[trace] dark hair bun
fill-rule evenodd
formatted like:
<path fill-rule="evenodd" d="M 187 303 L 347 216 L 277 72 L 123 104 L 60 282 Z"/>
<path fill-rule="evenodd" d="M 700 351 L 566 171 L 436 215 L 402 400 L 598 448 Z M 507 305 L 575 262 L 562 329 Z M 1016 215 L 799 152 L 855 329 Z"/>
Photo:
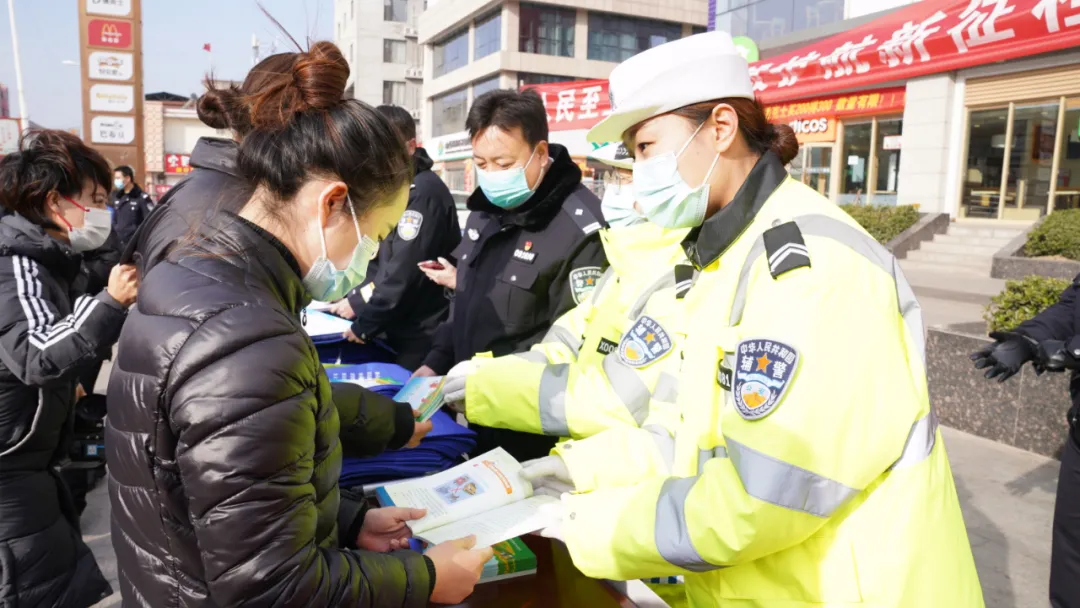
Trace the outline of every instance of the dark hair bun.
<path fill-rule="evenodd" d="M 771 128 L 769 148 L 778 156 L 784 165 L 790 163 L 797 155 L 799 151 L 799 143 L 792 127 L 786 124 L 771 124 Z"/>
<path fill-rule="evenodd" d="M 217 89 L 211 88 L 198 99 L 196 109 L 198 116 L 203 123 L 215 129 L 227 129 L 232 128 L 229 109 L 237 104 L 238 92 L 229 87 L 225 89 Z"/>
<path fill-rule="evenodd" d="M 250 97 L 250 113 L 252 126 L 259 129 L 276 130 L 284 129 L 296 114 L 311 111 L 324 111 L 332 109 L 342 102 L 350 71 L 346 60 L 336 45 L 326 41 L 316 42 L 306 53 L 298 53 L 290 71 L 281 73 L 267 82 Z"/>

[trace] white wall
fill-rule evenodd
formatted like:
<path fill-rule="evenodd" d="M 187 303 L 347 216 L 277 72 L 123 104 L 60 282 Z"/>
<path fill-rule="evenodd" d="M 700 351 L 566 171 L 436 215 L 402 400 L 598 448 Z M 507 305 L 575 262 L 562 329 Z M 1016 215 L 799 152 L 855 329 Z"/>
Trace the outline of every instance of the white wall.
<path fill-rule="evenodd" d="M 953 74 L 941 74 L 907 81 L 898 190 L 898 205 L 918 204 L 923 212 L 951 212 L 953 194 L 948 186 L 949 167 L 953 151 L 950 144 L 954 120 L 954 105 L 955 95 L 959 94 Z"/>
<path fill-rule="evenodd" d="M 847 0 L 845 8 L 846 12 L 846 19 L 855 18 L 898 7 L 914 3 L 919 0 Z"/>
<path fill-rule="evenodd" d="M 181 118 L 171 117 L 166 114 L 164 121 L 164 154 L 175 153 L 190 153 L 194 148 L 197 141 L 200 137 L 222 137 L 221 132 L 205 125 L 197 118 Z"/>

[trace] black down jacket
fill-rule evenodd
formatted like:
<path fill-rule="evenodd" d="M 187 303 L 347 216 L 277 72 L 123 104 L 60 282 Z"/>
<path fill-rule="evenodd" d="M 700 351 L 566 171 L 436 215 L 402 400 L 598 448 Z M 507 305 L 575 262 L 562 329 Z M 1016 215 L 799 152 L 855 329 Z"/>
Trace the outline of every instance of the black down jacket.
<path fill-rule="evenodd" d="M 201 231 L 192 242 L 176 249 L 143 278 L 140 301 L 125 324 L 109 387 L 109 412 L 106 436 L 115 549 L 124 604 L 154 607 L 233 606 L 375 606 L 382 607 L 425 606 L 434 582 L 429 559 L 411 551 L 379 554 L 341 548 L 340 528 L 353 527 L 356 514 L 340 508 L 339 478 L 342 454 L 339 417 L 328 380 L 299 318 L 310 297 L 302 284 L 296 262 L 279 241 L 247 221 L 230 214 Z"/>
<path fill-rule="evenodd" d="M 85 607 L 112 593 L 87 546 L 82 542 L 78 519 L 70 497 L 54 468 L 66 456 L 73 420 L 75 381 L 84 367 L 108 352 L 119 336 L 126 312 L 107 292 L 94 297 L 81 294 L 72 284 L 86 284 L 80 277 L 81 256 L 20 215 L 14 213 L 0 218 L 0 606 Z"/>

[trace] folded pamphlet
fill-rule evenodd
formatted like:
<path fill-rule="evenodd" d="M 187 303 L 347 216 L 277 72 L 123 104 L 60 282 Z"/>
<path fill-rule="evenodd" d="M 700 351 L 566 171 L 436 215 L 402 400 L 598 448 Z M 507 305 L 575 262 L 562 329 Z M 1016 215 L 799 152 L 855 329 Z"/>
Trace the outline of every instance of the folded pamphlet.
<path fill-rule="evenodd" d="M 381 505 L 428 509 L 424 518 L 407 522 L 414 536 L 431 544 L 436 544 L 476 534 L 477 546 L 489 546 L 551 526 L 561 515 L 560 499 L 547 496 L 534 496 L 531 484 L 520 475 L 522 466 L 502 448 L 497 448 L 444 472 L 418 479 L 379 488 L 375 492 Z"/>
<path fill-rule="evenodd" d="M 419 422 L 424 422 L 430 419 L 443 405 L 445 396 L 443 390 L 445 378 L 441 376 L 434 377 L 418 377 L 410 379 L 393 398 L 397 402 L 410 404 L 413 409 L 419 412 L 416 419 Z"/>

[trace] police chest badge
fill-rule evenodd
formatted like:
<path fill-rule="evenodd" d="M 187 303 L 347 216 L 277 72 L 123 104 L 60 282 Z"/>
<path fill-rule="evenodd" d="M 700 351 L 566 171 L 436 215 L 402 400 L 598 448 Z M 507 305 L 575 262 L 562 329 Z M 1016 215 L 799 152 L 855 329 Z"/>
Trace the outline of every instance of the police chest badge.
<path fill-rule="evenodd" d="M 592 291 L 597 285 L 603 273 L 599 267 L 582 267 L 574 270 L 570 273 L 569 278 L 572 293 L 575 303 L 580 304 Z"/>
<path fill-rule="evenodd" d="M 406 241 L 414 240 L 418 235 L 423 222 L 423 217 L 421 213 L 411 210 L 405 211 L 398 223 L 397 230 L 399 237 Z"/>
<path fill-rule="evenodd" d="M 628 366 L 635 368 L 642 368 L 662 358 L 672 350 L 673 346 L 672 340 L 666 330 L 653 318 L 646 316 L 641 316 L 624 336 L 618 346 L 619 359 Z"/>
<path fill-rule="evenodd" d="M 750 339 L 742 342 L 738 345 L 732 390 L 734 404 L 740 415 L 747 420 L 757 420 L 769 415 L 779 404 L 791 383 L 799 362 L 799 356 L 797 350 L 787 344 L 765 339 Z"/>

